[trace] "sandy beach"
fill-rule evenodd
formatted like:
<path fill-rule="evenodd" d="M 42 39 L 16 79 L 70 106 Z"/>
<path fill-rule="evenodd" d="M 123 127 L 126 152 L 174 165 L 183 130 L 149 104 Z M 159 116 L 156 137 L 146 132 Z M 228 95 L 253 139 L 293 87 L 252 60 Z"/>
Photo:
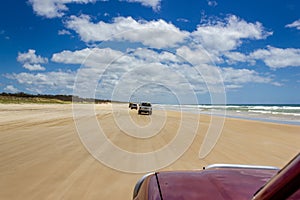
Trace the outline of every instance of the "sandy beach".
<path fill-rule="evenodd" d="M 184 128 L 188 137 L 189 132 L 196 132 L 191 144 L 181 157 L 161 170 L 184 170 L 199 169 L 210 164 L 221 163 L 268 165 L 282 167 L 300 151 L 300 126 L 227 118 L 225 120 L 220 137 L 213 149 L 205 158 L 199 159 L 199 150 L 212 120 L 210 116 L 201 116 L 187 112 L 183 118 L 181 113 L 173 111 L 153 111 L 153 116 L 138 115 L 136 110 L 129 110 L 127 104 L 119 104 L 113 107 L 111 104 L 95 105 L 94 117 L 78 112 L 77 118 L 81 120 L 83 126 L 79 127 L 73 116 L 72 105 L 62 105 L 50 104 L 46 105 L 30 104 L 0 104 L 0 199 L 131 199 L 135 182 L 144 174 L 140 173 L 127 173 L 111 168 L 97 160 L 85 147 L 78 132 L 86 131 L 87 140 L 94 136 L 90 133 L 98 132 L 90 123 L 90 119 L 95 119 L 108 140 L 117 147 L 133 153 L 145 153 L 154 152 L 169 144 L 174 138 L 178 137 L 178 130 Z M 124 162 L 129 162 L 134 168 L 136 163 L 130 163 L 132 161 L 113 156 L 113 151 L 110 158 L 113 163 L 119 163 L 122 167 Z M 196 128 L 188 122 L 196 120 L 198 123 Z M 96 150 L 102 147 L 97 147 L 97 140 L 93 139 Z M 84 109 L 90 105 L 82 105 L 80 109 Z M 185 138 L 181 138 L 182 142 L 185 143 Z M 183 119 L 187 124 L 182 124 Z"/>

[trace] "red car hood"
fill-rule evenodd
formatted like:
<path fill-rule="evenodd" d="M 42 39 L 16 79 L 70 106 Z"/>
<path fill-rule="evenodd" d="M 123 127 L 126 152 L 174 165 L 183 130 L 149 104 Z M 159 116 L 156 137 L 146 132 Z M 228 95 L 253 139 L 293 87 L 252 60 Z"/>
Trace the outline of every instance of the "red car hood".
<path fill-rule="evenodd" d="M 277 170 L 264 170 L 242 169 L 217 169 L 215 170 L 192 171 L 186 172 L 161 172 L 157 174 L 157 178 L 154 174 L 150 179 L 148 187 L 148 200 L 154 200 L 161 199 L 159 195 L 162 195 L 163 199 L 170 199 L 174 200 L 179 199 L 188 199 L 223 200 L 233 199 L 236 200 L 248 200 L 252 198 L 255 192 L 261 188 L 269 179 L 277 173 Z M 161 190 L 159 191 L 157 180 L 158 180 Z"/>
<path fill-rule="evenodd" d="M 277 199 L 300 200 L 300 152 L 296 157 L 289 162 L 285 167 L 280 170 L 274 167 L 260 166 L 254 166 L 228 165 L 224 164 L 220 165 L 212 165 L 201 171 L 182 171 L 162 172 L 149 174 L 141 178 L 137 183 L 134 189 L 133 198 L 135 200 L 170 200 L 183 199 L 192 200 L 196 199 L 213 200 L 264 200 Z"/>

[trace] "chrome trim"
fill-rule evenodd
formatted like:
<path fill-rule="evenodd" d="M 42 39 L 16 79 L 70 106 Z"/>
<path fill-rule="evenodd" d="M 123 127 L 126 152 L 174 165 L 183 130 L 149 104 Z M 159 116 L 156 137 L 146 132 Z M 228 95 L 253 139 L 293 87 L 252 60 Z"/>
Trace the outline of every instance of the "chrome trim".
<path fill-rule="evenodd" d="M 211 164 L 213 165 L 209 165 L 203 169 L 207 169 L 224 168 L 236 168 L 253 169 L 257 169 L 274 170 L 280 170 L 280 168 L 272 166 L 267 166 L 253 165 L 249 165 L 233 164 Z"/>
<path fill-rule="evenodd" d="M 133 195 L 133 199 L 137 196 L 141 187 L 141 186 L 147 177 L 148 177 L 155 174 L 156 173 L 152 172 L 150 173 L 149 173 L 145 175 L 137 181 L 137 182 L 134 188 Z"/>

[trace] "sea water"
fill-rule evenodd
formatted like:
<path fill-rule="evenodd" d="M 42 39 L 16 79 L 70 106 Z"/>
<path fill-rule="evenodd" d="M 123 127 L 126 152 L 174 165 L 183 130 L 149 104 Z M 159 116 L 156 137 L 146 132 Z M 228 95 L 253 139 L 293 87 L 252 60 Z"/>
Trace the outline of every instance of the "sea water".
<path fill-rule="evenodd" d="M 201 105 L 175 105 L 157 104 L 153 104 L 154 109 L 165 110 L 172 110 L 185 112 L 189 112 L 199 114 L 204 114 L 221 116 L 235 118 L 264 121 L 277 123 L 288 124 L 300 125 L 300 104 L 239 104 L 215 105 L 209 105 L 205 104 Z"/>

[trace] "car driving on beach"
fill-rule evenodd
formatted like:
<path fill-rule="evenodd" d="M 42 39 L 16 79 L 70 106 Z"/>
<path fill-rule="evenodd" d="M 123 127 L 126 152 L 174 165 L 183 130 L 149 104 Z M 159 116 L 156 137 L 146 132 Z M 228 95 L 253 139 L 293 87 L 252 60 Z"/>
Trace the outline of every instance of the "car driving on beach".
<path fill-rule="evenodd" d="M 170 200 L 182 199 L 195 200 L 203 199 L 208 200 L 271 200 L 282 200 L 286 199 L 291 200 L 300 200 L 300 154 L 299 154 L 281 170 L 275 167 L 266 166 L 238 165 L 218 164 L 207 166 L 204 170 L 184 171 L 157 172 L 148 174 L 140 179 L 135 186 L 133 194 L 133 200 L 155 200 L 159 199 Z"/>
<path fill-rule="evenodd" d="M 137 103 L 131 103 L 130 108 L 133 109 L 137 110 L 138 108 L 138 107 Z"/>
<path fill-rule="evenodd" d="M 152 115 L 152 106 L 150 102 L 141 102 L 139 105 L 138 114 L 140 114 L 144 113 L 150 115 Z"/>

